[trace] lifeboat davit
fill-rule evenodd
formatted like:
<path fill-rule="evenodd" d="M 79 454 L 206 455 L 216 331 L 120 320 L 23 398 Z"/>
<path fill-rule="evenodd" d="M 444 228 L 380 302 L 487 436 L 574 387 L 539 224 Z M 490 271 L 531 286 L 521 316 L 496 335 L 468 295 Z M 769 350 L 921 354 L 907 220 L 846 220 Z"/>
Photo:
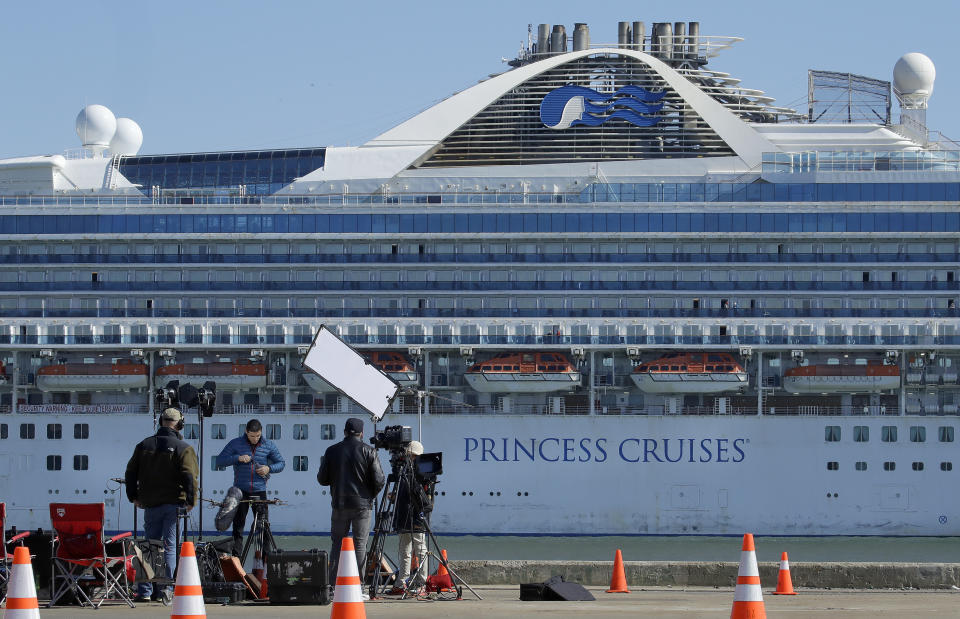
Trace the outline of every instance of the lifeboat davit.
<path fill-rule="evenodd" d="M 167 365 L 157 368 L 155 380 L 156 386 L 161 387 L 165 386 L 169 381 L 176 380 L 183 384 L 188 383 L 198 388 L 208 381 L 214 381 L 218 390 L 228 389 L 232 390 L 261 388 L 266 386 L 266 365 L 262 363 L 253 363 L 246 360 L 236 362 L 187 363 Z"/>
<path fill-rule="evenodd" d="M 465 380 L 475 391 L 501 393 L 517 392 L 528 393 L 545 393 L 572 389 L 580 385 L 581 375 L 564 354 L 551 352 L 525 352 L 523 353 L 503 353 L 470 367 L 464 375 Z"/>
<path fill-rule="evenodd" d="M 668 354 L 651 361 L 645 362 L 635 367 L 631 375 L 633 381 L 643 392 L 668 394 L 681 393 L 716 393 L 737 390 L 748 385 L 748 374 L 730 353 L 699 353 L 679 352 Z"/>
<path fill-rule="evenodd" d="M 124 390 L 146 388 L 148 384 L 148 367 L 144 364 L 125 359 L 110 363 L 75 363 L 48 365 L 37 369 L 36 387 L 43 391 L 66 391 L 70 390 L 83 391 Z"/>
<path fill-rule="evenodd" d="M 901 383 L 900 378 L 900 370 L 898 366 L 878 363 L 872 363 L 863 365 L 813 364 L 789 369 L 784 373 L 783 386 L 786 391 L 796 393 L 874 392 L 899 388 Z"/>
<path fill-rule="evenodd" d="M 413 386 L 419 383 L 418 375 L 415 367 L 406 356 L 398 352 L 386 351 L 372 351 L 360 353 L 374 365 L 402 386 Z M 304 382 L 317 393 L 329 393 L 337 391 L 332 386 L 315 373 L 307 371 L 303 374 Z"/>

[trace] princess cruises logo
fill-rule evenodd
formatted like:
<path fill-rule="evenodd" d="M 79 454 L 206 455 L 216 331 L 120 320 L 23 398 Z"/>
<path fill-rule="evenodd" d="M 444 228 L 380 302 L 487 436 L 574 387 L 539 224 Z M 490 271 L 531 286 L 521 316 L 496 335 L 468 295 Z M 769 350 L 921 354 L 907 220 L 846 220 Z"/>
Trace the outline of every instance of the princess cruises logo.
<path fill-rule="evenodd" d="M 612 119 L 620 119 L 640 127 L 654 126 L 660 122 L 663 103 L 658 103 L 667 92 L 651 92 L 635 85 L 627 85 L 612 94 L 604 94 L 589 88 L 571 85 L 567 85 L 549 92 L 544 98 L 540 107 L 540 118 L 546 127 L 557 130 L 566 129 L 572 126 L 598 126 Z"/>

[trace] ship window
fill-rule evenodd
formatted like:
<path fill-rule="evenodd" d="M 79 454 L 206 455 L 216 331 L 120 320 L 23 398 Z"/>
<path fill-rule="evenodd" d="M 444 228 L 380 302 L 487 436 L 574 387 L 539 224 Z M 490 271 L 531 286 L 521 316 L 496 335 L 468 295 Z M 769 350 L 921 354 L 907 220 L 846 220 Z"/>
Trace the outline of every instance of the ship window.
<path fill-rule="evenodd" d="M 834 461 L 829 461 L 831 462 L 827 462 L 827 470 L 835 471 L 839 469 L 839 467 L 838 462 Z"/>
<path fill-rule="evenodd" d="M 7 439 L 8 437 L 8 425 L 4 423 L 5 424 L 0 424 L 0 439 Z"/>
<path fill-rule="evenodd" d="M 48 455 L 46 459 L 46 466 L 47 470 L 52 471 L 57 471 L 61 470 L 62 466 L 62 457 L 59 455 Z"/>
<path fill-rule="evenodd" d="M 866 471 L 867 469 L 867 463 L 864 461 L 857 461 L 855 464 L 855 470 L 860 471 Z"/>
<path fill-rule="evenodd" d="M 520 366 L 518 365 L 512 367 L 514 371 L 518 371 L 520 370 Z"/>
<path fill-rule="evenodd" d="M 26 423 L 24 424 L 20 424 L 20 439 L 35 439 L 35 425 L 32 423 Z"/>
<path fill-rule="evenodd" d="M 853 430 L 854 442 L 869 442 L 869 426 L 854 426 Z"/>
<path fill-rule="evenodd" d="M 55 423 L 53 424 L 47 424 L 47 439 L 53 440 L 57 440 L 62 439 L 62 424 Z"/>
<path fill-rule="evenodd" d="M 897 426 L 882 426 L 881 438 L 882 442 L 897 442 L 898 439 L 897 434 Z"/>
<path fill-rule="evenodd" d="M 915 471 L 923 471 L 924 469 L 924 463 L 922 462 L 912 462 L 912 469 Z"/>
<path fill-rule="evenodd" d="M 322 424 L 320 428 L 321 440 L 334 440 L 335 436 L 335 428 L 334 424 Z"/>
<path fill-rule="evenodd" d="M 183 431 L 183 436 L 186 440 L 199 438 L 199 424 L 185 424 Z"/>
<path fill-rule="evenodd" d="M 952 462 L 946 461 L 940 463 L 940 467 L 941 471 L 952 471 Z"/>
<path fill-rule="evenodd" d="M 547 371 L 547 366 L 543 365 L 538 365 L 537 368 L 538 371 L 543 372 Z"/>
<path fill-rule="evenodd" d="M 226 424 L 213 424 L 211 428 L 211 439 L 226 439 Z"/>
<path fill-rule="evenodd" d="M 841 435 L 841 430 L 840 426 L 831 425 L 825 427 L 825 441 L 830 442 L 836 442 L 840 441 Z"/>
<path fill-rule="evenodd" d="M 674 365 L 672 366 L 670 366 L 671 371 L 679 371 L 680 367 L 681 366 Z"/>
<path fill-rule="evenodd" d="M 238 436 L 245 436 L 246 428 L 245 424 L 239 424 Z"/>
<path fill-rule="evenodd" d="M 80 471 L 89 469 L 89 455 L 74 455 L 73 462 L 73 469 Z"/>
<path fill-rule="evenodd" d="M 493 370 L 495 371 L 499 371 L 502 370 L 502 366 L 493 366 Z"/>
<path fill-rule="evenodd" d="M 885 461 L 883 464 L 883 469 L 886 471 L 894 471 L 896 468 L 896 463 L 892 461 Z"/>
<path fill-rule="evenodd" d="M 211 470 L 214 471 L 222 471 L 226 470 L 226 466 L 217 466 L 217 456 L 212 456 L 211 459 Z"/>
<path fill-rule="evenodd" d="M 938 438 L 939 442 L 954 442 L 954 427 L 950 426 L 941 426 L 938 430 Z"/>
<path fill-rule="evenodd" d="M 308 424 L 294 424 L 293 429 L 293 440 L 308 440 Z"/>
<path fill-rule="evenodd" d="M 926 442 L 926 428 L 922 426 L 910 426 L 910 442 Z"/>
<path fill-rule="evenodd" d="M 308 456 L 294 456 L 294 471 L 308 471 Z"/>
<path fill-rule="evenodd" d="M 266 438 L 270 440 L 279 440 L 281 436 L 281 428 L 280 424 L 266 424 Z"/>

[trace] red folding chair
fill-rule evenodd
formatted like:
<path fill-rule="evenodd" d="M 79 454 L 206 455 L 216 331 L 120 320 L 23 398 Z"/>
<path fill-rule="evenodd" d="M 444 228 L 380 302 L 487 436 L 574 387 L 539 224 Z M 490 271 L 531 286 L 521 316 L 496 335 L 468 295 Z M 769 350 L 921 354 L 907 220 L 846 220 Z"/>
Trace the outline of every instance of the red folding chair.
<path fill-rule="evenodd" d="M 13 554 L 8 554 L 12 545 L 22 545 L 22 539 L 30 535 L 29 531 L 20 533 L 7 540 L 6 533 L 7 526 L 6 521 L 6 508 L 5 503 L 0 502 L 0 541 L 2 541 L 2 552 L 3 564 L 0 570 L 0 604 L 4 603 L 6 599 L 7 586 L 10 574 L 13 558 Z"/>
<path fill-rule="evenodd" d="M 132 532 L 123 533 L 108 539 L 104 537 L 105 508 L 103 503 L 51 503 L 49 507 L 54 536 L 52 552 L 52 574 L 51 593 L 49 606 L 53 606 L 65 595 L 72 592 L 81 605 L 90 605 L 97 608 L 107 599 L 122 601 L 134 608 L 129 589 L 132 567 L 132 555 L 127 548 L 132 539 Z M 120 543 L 120 556 L 108 556 L 107 544 Z"/>

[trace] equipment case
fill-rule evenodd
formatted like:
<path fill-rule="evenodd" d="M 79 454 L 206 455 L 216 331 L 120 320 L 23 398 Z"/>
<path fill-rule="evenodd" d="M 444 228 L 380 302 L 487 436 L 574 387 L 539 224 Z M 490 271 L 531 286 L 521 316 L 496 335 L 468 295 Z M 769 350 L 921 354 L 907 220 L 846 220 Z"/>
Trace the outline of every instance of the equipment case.
<path fill-rule="evenodd" d="M 330 604 L 328 574 L 329 568 L 328 555 L 326 551 L 314 549 L 307 551 L 278 551 L 267 556 L 267 576 L 269 599 L 272 604 Z"/>

